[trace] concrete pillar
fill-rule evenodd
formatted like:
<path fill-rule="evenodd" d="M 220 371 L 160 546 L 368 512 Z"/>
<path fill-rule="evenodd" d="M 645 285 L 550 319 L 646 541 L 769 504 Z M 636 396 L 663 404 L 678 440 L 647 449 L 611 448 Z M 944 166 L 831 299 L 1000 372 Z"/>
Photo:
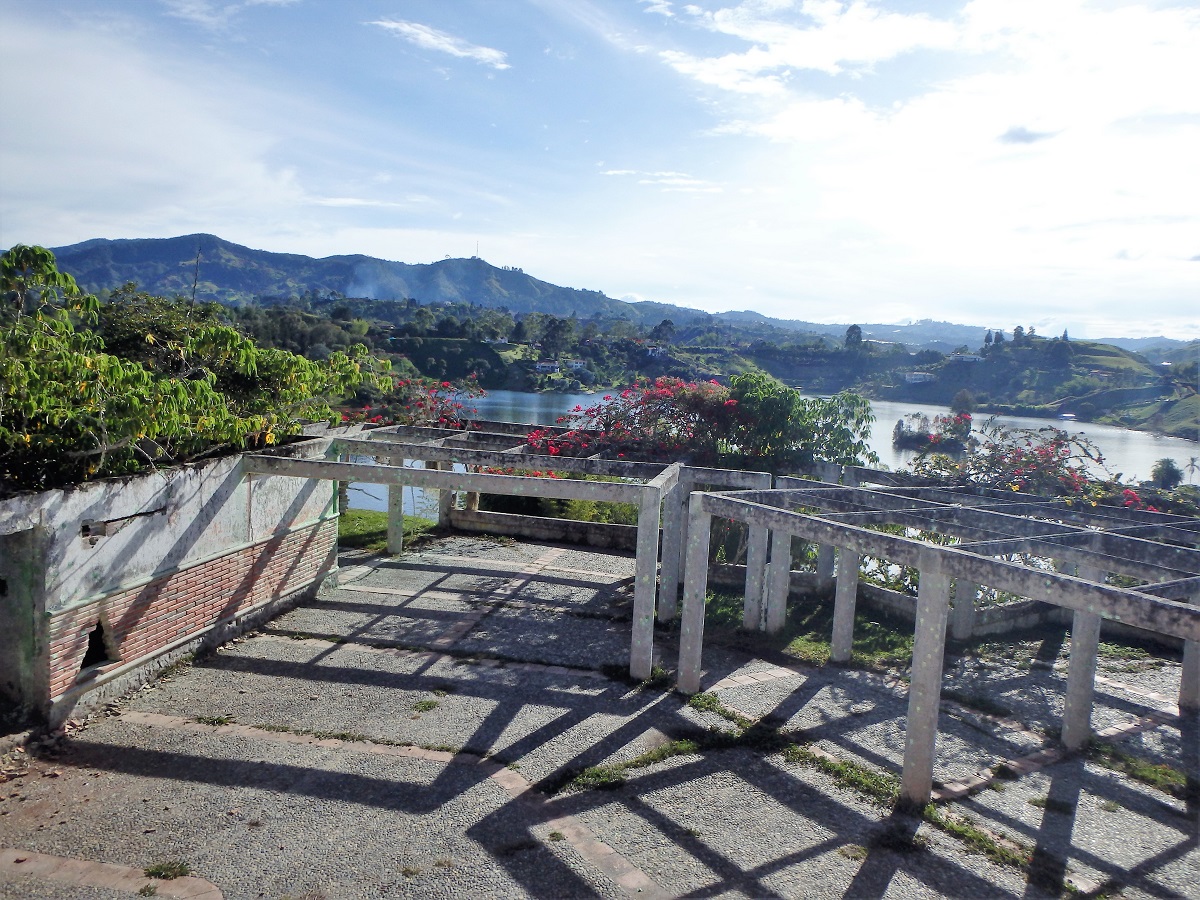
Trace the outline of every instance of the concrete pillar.
<path fill-rule="evenodd" d="M 660 506 L 661 498 L 658 490 L 647 490 L 643 493 L 639 507 L 635 576 L 630 672 L 631 677 L 638 680 L 645 680 L 651 678 L 654 656 L 654 626 L 659 544 Z"/>
<path fill-rule="evenodd" d="M 1081 750 L 1090 738 L 1090 728 L 1101 621 L 1099 614 L 1076 609 L 1072 619 L 1068 678 L 1061 735 L 1061 741 L 1068 750 Z M 1076 574 L 1080 578 L 1099 583 L 1104 583 L 1105 573 L 1098 569 L 1079 567 Z"/>
<path fill-rule="evenodd" d="M 1200 642 L 1194 641 L 1184 641 L 1183 651 L 1179 705 L 1181 711 L 1186 710 L 1193 714 L 1200 709 Z M 1192 604 L 1200 604 L 1200 594 L 1193 593 L 1189 599 Z"/>
<path fill-rule="evenodd" d="M 682 565 L 684 505 L 688 494 L 687 487 L 681 479 L 664 497 L 662 549 L 662 558 L 659 581 L 658 618 L 660 622 L 671 622 L 678 613 L 678 595 Z"/>
<path fill-rule="evenodd" d="M 340 481 L 336 483 L 337 508 L 339 515 L 343 513 L 349 508 L 348 491 L 350 482 Z"/>
<path fill-rule="evenodd" d="M 747 564 L 743 618 L 743 628 L 747 630 L 762 630 L 762 610 L 766 573 L 769 530 L 763 526 L 749 525 Z"/>
<path fill-rule="evenodd" d="M 835 575 L 835 548 L 830 545 L 820 545 L 817 549 L 816 572 L 817 592 L 827 592 L 832 585 Z"/>
<path fill-rule="evenodd" d="M 836 590 L 832 633 L 831 662 L 848 662 L 851 656 L 854 628 L 854 619 L 861 561 L 861 556 L 846 548 L 839 548 L 838 553 Z"/>
<path fill-rule="evenodd" d="M 929 801 L 931 795 L 944 656 L 945 636 L 948 617 L 950 578 L 943 570 L 935 551 L 931 548 L 922 552 L 919 568 L 919 583 L 912 668 L 910 678 L 909 701 L 906 725 L 906 739 L 901 791 L 901 799 L 910 805 L 922 807 Z"/>
<path fill-rule="evenodd" d="M 770 535 L 770 551 L 771 561 L 768 567 L 769 572 L 766 596 L 765 630 L 770 634 L 778 633 L 785 626 L 790 587 L 790 582 L 792 559 L 791 553 L 792 535 L 780 530 L 771 530 Z"/>
<path fill-rule="evenodd" d="M 1200 709 L 1200 642 L 1192 641 L 1184 641 L 1179 704 L 1181 710 L 1188 710 L 1194 712 Z"/>
<path fill-rule="evenodd" d="M 387 487 L 388 507 L 387 550 L 389 554 L 394 555 L 401 554 L 403 547 L 404 516 L 403 511 L 403 485 L 390 483 Z"/>
<path fill-rule="evenodd" d="M 689 503 L 688 532 L 681 625 L 677 688 L 683 693 L 694 694 L 700 690 L 702 648 L 705 620 L 705 598 L 707 587 L 709 542 L 712 517 L 700 507 L 701 494 L 694 493 Z"/>
<path fill-rule="evenodd" d="M 454 491 L 447 489 L 438 490 L 438 528 L 447 528 L 451 527 L 451 516 L 455 503 L 455 495 Z M 426 466 L 442 471 L 452 471 L 453 464 L 449 462 L 427 462 Z"/>
<path fill-rule="evenodd" d="M 976 602 L 980 588 L 978 584 L 960 579 L 955 579 L 953 591 L 954 598 L 951 621 L 951 637 L 956 640 L 968 640 L 973 634 L 976 617 Z"/>

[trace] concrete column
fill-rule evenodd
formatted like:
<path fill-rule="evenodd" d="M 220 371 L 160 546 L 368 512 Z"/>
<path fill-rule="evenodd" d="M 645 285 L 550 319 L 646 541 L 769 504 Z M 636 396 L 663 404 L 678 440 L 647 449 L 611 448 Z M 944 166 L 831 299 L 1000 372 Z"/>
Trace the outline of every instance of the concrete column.
<path fill-rule="evenodd" d="M 479 492 L 466 492 L 465 496 L 464 507 L 466 511 L 476 512 L 479 510 L 480 496 Z"/>
<path fill-rule="evenodd" d="M 1181 710 L 1189 710 L 1193 712 L 1200 710 L 1200 642 L 1192 641 L 1184 641 L 1179 704 Z"/>
<path fill-rule="evenodd" d="M 837 577 L 832 635 L 831 662 L 848 662 L 851 656 L 854 628 L 854 621 L 861 556 L 846 548 L 838 548 Z"/>
<path fill-rule="evenodd" d="M 1073 612 L 1067 689 L 1061 735 L 1061 741 L 1068 750 L 1079 750 L 1085 746 L 1090 737 L 1090 728 L 1101 621 L 1101 617 L 1095 613 L 1079 610 Z M 1099 583 L 1104 583 L 1105 573 L 1098 569 L 1078 567 L 1077 577 Z"/>
<path fill-rule="evenodd" d="M 770 634 L 778 633 L 785 626 L 790 587 L 790 582 L 792 559 L 791 553 L 792 537 L 789 533 L 774 529 L 770 534 L 770 561 L 766 599 L 765 630 Z"/>
<path fill-rule="evenodd" d="M 682 565 L 684 505 L 687 497 L 687 488 L 681 479 L 666 495 L 664 501 L 662 552 L 658 606 L 658 621 L 668 622 L 674 619 L 678 613 L 678 595 Z"/>
<path fill-rule="evenodd" d="M 630 670 L 631 677 L 638 680 L 650 679 L 653 667 L 655 602 L 658 567 L 660 510 L 661 496 L 656 489 L 644 491 L 640 502 L 638 522 Z"/>
<path fill-rule="evenodd" d="M 766 572 L 769 530 L 763 526 L 749 525 L 747 564 L 743 618 L 743 628 L 747 630 L 762 630 L 762 609 Z"/>
<path fill-rule="evenodd" d="M 389 554 L 394 555 L 401 554 L 403 547 L 404 516 L 403 511 L 403 485 L 397 484 L 389 484 L 387 488 L 388 506 L 387 548 Z"/>
<path fill-rule="evenodd" d="M 438 528 L 449 528 L 451 524 L 451 514 L 455 504 L 455 493 L 448 489 L 438 490 Z M 454 465 L 449 462 L 427 462 L 426 466 L 442 471 L 452 471 Z"/>
<path fill-rule="evenodd" d="M 700 691 L 702 648 L 705 620 L 705 597 L 707 588 L 709 543 L 711 524 L 711 516 L 700 507 L 701 494 L 695 492 L 690 499 L 688 519 L 688 532 L 678 668 L 678 690 L 689 695 Z"/>
<path fill-rule="evenodd" d="M 340 481 L 336 483 L 337 508 L 339 515 L 343 513 L 349 508 L 348 491 L 350 482 Z"/>
<path fill-rule="evenodd" d="M 919 584 L 912 668 L 910 678 L 909 703 L 906 724 L 906 739 L 901 792 L 902 801 L 921 808 L 929 801 L 931 793 L 944 656 L 945 636 L 948 617 L 950 578 L 942 569 L 935 550 L 931 548 L 923 552 L 919 568 Z"/>
<path fill-rule="evenodd" d="M 954 597 L 951 621 L 951 636 L 956 640 L 967 640 L 972 636 L 976 618 L 976 602 L 980 588 L 978 584 L 960 579 L 954 579 Z"/>
<path fill-rule="evenodd" d="M 832 585 L 835 575 L 835 550 L 834 546 L 820 545 L 817 550 L 816 573 L 817 591 L 822 592 L 828 591 Z"/>
<path fill-rule="evenodd" d="M 1187 710 L 1193 713 L 1200 709 L 1200 642 L 1194 641 L 1184 641 L 1183 651 L 1179 705 L 1181 711 Z M 1191 604 L 1200 604 L 1200 594 L 1193 593 L 1190 599 Z"/>

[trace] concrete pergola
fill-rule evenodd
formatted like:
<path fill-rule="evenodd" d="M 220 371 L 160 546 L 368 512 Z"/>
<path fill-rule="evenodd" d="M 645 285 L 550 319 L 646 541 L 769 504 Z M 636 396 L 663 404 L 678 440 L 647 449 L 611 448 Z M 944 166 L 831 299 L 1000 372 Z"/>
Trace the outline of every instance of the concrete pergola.
<path fill-rule="evenodd" d="M 524 438 L 531 426 L 484 422 L 479 430 L 467 431 L 397 425 L 364 432 L 365 438 L 328 438 L 323 459 L 289 457 L 287 449 L 245 456 L 247 473 L 387 485 L 389 489 L 389 552 L 400 552 L 403 525 L 401 491 L 405 485 L 439 492 L 439 507 L 448 508 L 455 492 L 466 492 L 468 507 L 479 493 L 631 503 L 638 507 L 633 616 L 629 671 L 633 679 L 650 679 L 654 664 L 654 620 L 674 620 L 687 540 L 685 509 L 689 496 L 702 488 L 733 489 L 770 489 L 773 477 L 767 473 L 603 459 L 533 453 Z M 761 596 L 763 592 L 767 551 L 767 530 L 755 526 L 749 535 L 746 595 Z M 496 474 L 477 470 L 489 468 L 554 471 L 611 478 L 606 481 Z M 404 466 L 406 460 L 424 461 L 425 469 Z M 348 457 L 369 458 L 372 462 L 350 462 Z M 659 567 L 660 527 L 662 531 L 662 562 Z M 469 470 L 455 472 L 455 464 Z"/>
<path fill-rule="evenodd" d="M 1185 641 L 1179 708 L 1195 711 L 1200 701 L 1200 607 L 1188 606 L 1200 597 L 1200 520 L 1006 495 L 1000 492 L 893 487 L 871 489 L 782 477 L 776 490 L 694 494 L 690 500 L 678 681 L 682 693 L 700 691 L 710 527 L 713 516 L 736 520 L 770 536 L 770 560 L 765 588 L 766 628 L 773 631 L 784 623 L 793 536 L 838 550 L 831 660 L 850 660 L 861 557 L 870 556 L 918 569 L 919 582 L 901 794 L 908 803 L 923 805 L 931 796 L 944 655 L 952 584 L 957 583 L 957 615 L 971 615 L 980 584 L 1072 610 L 1070 661 L 1062 739 L 1067 749 L 1079 749 L 1088 741 L 1101 619 L 1108 619 Z M 1140 587 L 1120 588 L 1104 583 L 1109 572 L 1144 582 Z M 754 619 L 764 598 L 748 589 L 745 600 L 746 619 Z M 862 480 L 869 470 L 847 469 L 846 481 Z M 881 526 L 899 526 L 903 534 L 890 533 Z"/>

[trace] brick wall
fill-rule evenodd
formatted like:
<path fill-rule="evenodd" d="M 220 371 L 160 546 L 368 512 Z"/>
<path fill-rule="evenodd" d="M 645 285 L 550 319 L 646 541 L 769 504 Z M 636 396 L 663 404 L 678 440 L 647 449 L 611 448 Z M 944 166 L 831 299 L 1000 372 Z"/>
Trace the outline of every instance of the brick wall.
<path fill-rule="evenodd" d="M 337 519 L 327 519 L 184 569 L 178 570 L 138 586 L 51 615 L 48 631 L 50 658 L 50 699 L 56 699 L 75 686 L 88 645 L 89 635 L 102 620 L 109 635 L 109 654 L 117 659 L 106 668 L 128 665 L 149 656 L 212 625 L 238 615 L 261 604 L 310 587 L 330 561 L 337 539 Z"/>

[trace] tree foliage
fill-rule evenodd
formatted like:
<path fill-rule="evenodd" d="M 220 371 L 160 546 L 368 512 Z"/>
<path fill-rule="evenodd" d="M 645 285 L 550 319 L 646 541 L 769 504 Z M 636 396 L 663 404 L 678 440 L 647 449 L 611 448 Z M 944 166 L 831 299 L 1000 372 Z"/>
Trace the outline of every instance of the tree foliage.
<path fill-rule="evenodd" d="M 828 400 L 804 398 L 798 392 L 760 374 L 750 373 L 732 378 L 729 388 L 715 382 L 686 382 L 681 379 L 665 377 L 639 383 L 586 409 L 579 406 L 559 422 L 571 426 L 563 435 L 538 428 L 526 439 L 533 449 L 551 454 L 578 455 L 602 454 L 609 457 L 663 461 L 687 459 L 696 464 L 744 468 L 765 468 L 774 471 L 797 471 L 814 461 L 852 463 L 875 462 L 877 458 L 867 445 L 872 417 L 868 401 L 854 394 L 840 394 Z"/>
<path fill-rule="evenodd" d="M 43 489 L 110 475 L 125 474 L 150 466 L 185 462 L 227 450 L 269 445 L 300 430 L 305 422 L 336 418 L 328 404 L 364 380 L 377 377 L 379 366 L 361 347 L 333 354 L 326 363 L 318 363 L 285 351 L 259 347 L 235 329 L 219 322 L 213 310 L 142 294 L 130 287 L 116 293 L 105 307 L 81 291 L 44 248 L 18 245 L 0 256 L 0 288 L 5 300 L 0 318 L 0 485 L 5 489 Z"/>

